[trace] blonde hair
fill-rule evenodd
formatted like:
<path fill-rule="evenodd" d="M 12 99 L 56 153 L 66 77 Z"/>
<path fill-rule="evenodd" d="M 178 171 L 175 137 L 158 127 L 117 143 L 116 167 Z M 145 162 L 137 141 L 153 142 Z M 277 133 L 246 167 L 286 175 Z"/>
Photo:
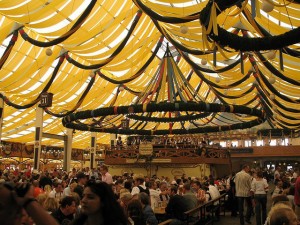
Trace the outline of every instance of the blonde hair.
<path fill-rule="evenodd" d="M 48 195 L 47 193 L 43 193 L 39 194 L 36 198 L 38 202 L 41 206 L 43 206 L 46 199 L 47 199 Z"/>
<path fill-rule="evenodd" d="M 49 212 L 53 212 L 59 208 L 59 203 L 57 199 L 56 198 L 48 197 L 47 197 L 43 205 L 44 209 L 48 211 Z"/>
<path fill-rule="evenodd" d="M 52 190 L 52 189 L 50 185 L 46 185 L 44 186 L 44 190 L 48 195 Z"/>
<path fill-rule="evenodd" d="M 270 225 L 279 225 L 284 224 L 289 225 L 290 223 L 290 219 L 292 218 L 289 218 L 291 214 L 287 214 L 290 213 L 295 214 L 293 210 L 289 205 L 282 203 L 277 203 L 276 205 L 272 207 L 269 213 L 268 218 L 267 224 Z"/>

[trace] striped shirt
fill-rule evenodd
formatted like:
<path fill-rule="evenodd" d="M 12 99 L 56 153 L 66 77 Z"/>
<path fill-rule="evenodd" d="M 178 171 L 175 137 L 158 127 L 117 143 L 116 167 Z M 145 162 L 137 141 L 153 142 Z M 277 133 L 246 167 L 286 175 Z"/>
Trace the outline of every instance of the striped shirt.
<path fill-rule="evenodd" d="M 239 197 L 248 197 L 250 196 L 251 184 L 251 177 L 248 173 L 243 170 L 236 174 L 234 182 L 235 182 L 236 192 L 236 196 Z"/>

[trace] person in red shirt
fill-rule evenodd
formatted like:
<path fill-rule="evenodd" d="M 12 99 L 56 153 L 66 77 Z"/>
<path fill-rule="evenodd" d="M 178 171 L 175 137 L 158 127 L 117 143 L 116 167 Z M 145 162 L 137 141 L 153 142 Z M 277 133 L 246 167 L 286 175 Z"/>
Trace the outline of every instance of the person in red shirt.
<path fill-rule="evenodd" d="M 44 191 L 43 189 L 39 187 L 39 183 L 38 180 L 34 180 L 32 183 L 32 184 L 34 188 L 33 194 L 35 198 L 40 194 L 45 192 Z"/>

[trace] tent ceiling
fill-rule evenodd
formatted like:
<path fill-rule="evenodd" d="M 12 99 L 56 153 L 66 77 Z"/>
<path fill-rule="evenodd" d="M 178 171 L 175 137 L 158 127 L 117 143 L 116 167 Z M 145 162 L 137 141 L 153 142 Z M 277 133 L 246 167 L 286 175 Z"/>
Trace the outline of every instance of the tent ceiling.
<path fill-rule="evenodd" d="M 48 108 L 44 118 L 44 132 L 63 135 L 67 130 L 62 124 L 62 116 L 71 111 L 81 111 L 116 105 L 129 105 L 134 103 L 138 93 L 143 92 L 158 69 L 167 43 L 170 43 L 170 48 L 173 55 L 181 55 L 178 66 L 185 77 L 190 76 L 189 81 L 199 96 L 209 103 L 213 102 L 242 105 L 263 110 L 267 113 L 270 127 L 299 130 L 300 118 L 299 98 L 300 94 L 299 63 L 299 35 L 297 41 L 280 51 L 275 47 L 275 58 L 270 50 L 243 52 L 243 64 L 240 60 L 241 52 L 232 48 L 219 46 L 218 51 L 214 51 L 212 42 L 206 45 L 202 27 L 199 20 L 199 14 L 209 1 L 187 0 L 114 1 L 108 0 L 99 1 L 75 0 L 62 1 L 54 0 L 34 0 L 30 1 L 12 0 L 2 0 L 0 4 L 0 57 L 0 91 L 13 106 L 9 106 L 5 103 L 1 140 L 29 143 L 34 143 L 35 110 L 38 96 L 44 90 L 54 94 L 52 107 Z M 217 16 L 214 21 L 227 31 L 236 32 L 238 36 L 261 37 L 268 35 L 279 35 L 298 28 L 300 24 L 299 13 L 300 6 L 298 1 L 273 1 L 274 10 L 268 13 L 261 10 L 257 12 L 255 17 L 247 14 L 252 12 L 250 1 L 245 3 L 244 12 L 235 6 L 230 7 Z M 73 141 L 73 147 L 84 148 L 90 145 L 90 132 L 76 131 Z M 217 120 L 211 120 L 216 124 L 230 124 L 233 120 L 246 121 L 250 118 L 237 115 L 226 118 L 227 112 L 216 116 Z M 109 143 L 110 135 L 100 132 L 97 136 L 97 143 Z M 113 116 L 105 122 L 119 126 L 124 116 Z M 52 145 L 63 145 L 57 140 L 43 139 L 43 144 Z M 155 57 L 150 60 L 160 41 L 162 34 L 164 38 Z M 152 129 L 158 124 L 150 123 L 143 129 Z M 265 1 L 256 1 L 259 10 Z M 167 129 L 170 124 L 160 124 L 159 127 Z M 118 92 L 120 85 L 126 85 L 126 89 Z M 197 89 L 200 83 L 202 88 Z M 185 127 L 190 126 L 188 121 Z"/>

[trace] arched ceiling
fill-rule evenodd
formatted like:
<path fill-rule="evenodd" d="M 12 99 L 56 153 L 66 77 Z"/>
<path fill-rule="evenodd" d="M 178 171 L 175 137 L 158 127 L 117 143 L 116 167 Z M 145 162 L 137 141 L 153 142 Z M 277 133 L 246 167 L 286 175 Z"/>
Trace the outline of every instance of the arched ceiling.
<path fill-rule="evenodd" d="M 297 32 L 300 24 L 299 13 L 300 8 L 299 1 L 267 1 L 227 1 L 228 5 L 221 7 L 222 1 L 217 1 L 205 12 L 211 2 L 195 0 L 135 0 L 131 1 L 93 0 L 64 0 L 1 0 L 0 5 L 0 57 L 0 91 L 5 99 L 1 140 L 28 143 L 34 143 L 36 109 L 40 94 L 45 91 L 53 93 L 53 102 L 52 107 L 47 108 L 44 117 L 44 133 L 63 135 L 67 130 L 62 124 L 62 117 L 68 113 L 114 106 L 126 106 L 135 103 L 137 96 L 145 90 L 160 66 L 168 42 L 171 51 L 181 72 L 201 98 L 210 103 L 241 105 L 266 111 L 268 127 L 299 130 L 300 120 L 299 98 L 300 94 L 299 63 L 300 52 L 299 47 L 300 35 L 288 36 L 291 32 Z M 230 125 L 234 121 L 250 121 L 252 116 L 230 115 L 219 113 L 196 122 L 192 125 L 206 126 L 210 123 Z M 84 148 L 90 145 L 90 131 L 75 131 L 73 139 L 73 147 Z M 217 24 L 226 31 L 245 38 L 239 43 L 226 36 L 218 35 Z M 112 116 L 103 122 L 119 127 L 123 116 Z M 97 134 L 97 143 L 110 143 L 110 134 L 101 133 Z M 143 129 L 168 128 L 169 124 L 148 123 Z M 43 145 L 63 145 L 57 140 L 43 138 Z M 259 49 L 255 49 L 257 38 L 270 37 Z M 192 124 L 188 121 L 183 124 L 174 124 L 174 128 L 188 129 Z M 260 9 L 267 3 L 274 5 L 274 9 L 268 13 Z M 249 37 L 253 40 L 249 45 Z M 275 42 L 276 36 L 280 40 Z M 126 86 L 124 90 L 119 86 Z"/>

